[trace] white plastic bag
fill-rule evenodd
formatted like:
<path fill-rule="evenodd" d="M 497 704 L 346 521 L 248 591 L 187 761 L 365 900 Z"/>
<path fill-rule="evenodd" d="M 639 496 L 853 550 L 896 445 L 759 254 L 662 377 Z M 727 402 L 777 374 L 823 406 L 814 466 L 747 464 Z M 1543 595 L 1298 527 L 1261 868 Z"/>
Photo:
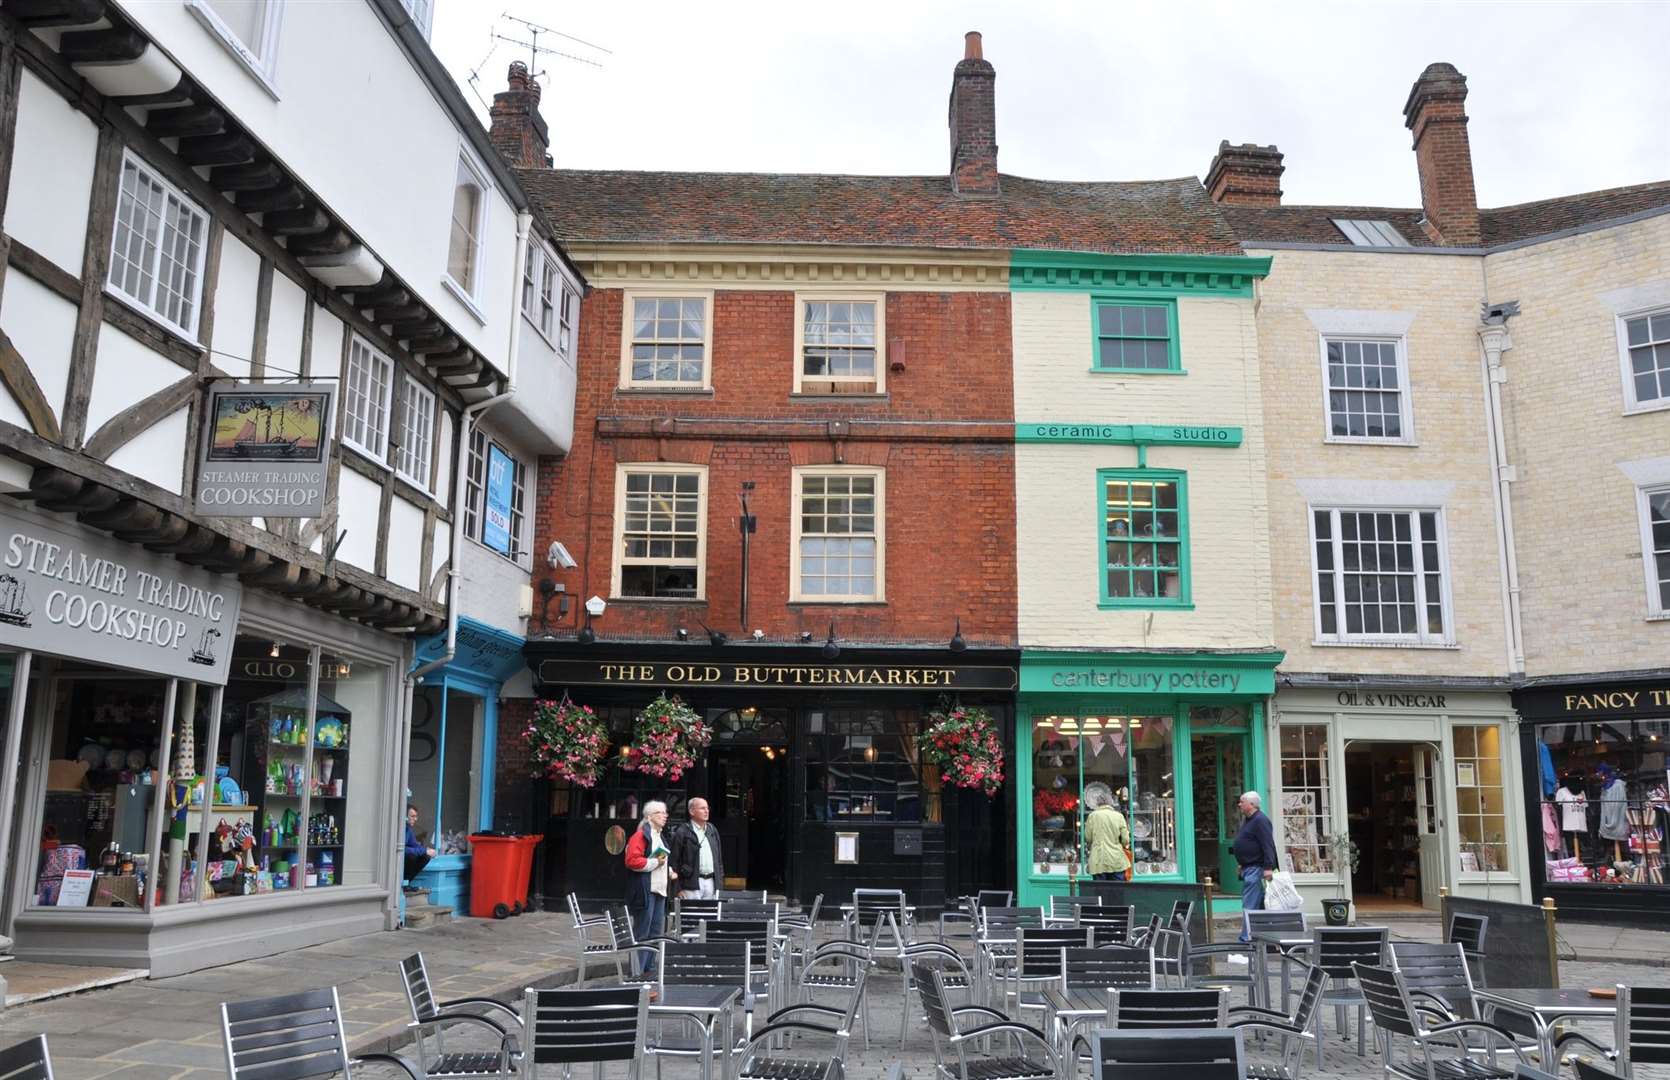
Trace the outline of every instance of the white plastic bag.
<path fill-rule="evenodd" d="M 1265 884 L 1263 901 L 1265 910 L 1292 911 L 1302 909 L 1303 899 L 1293 882 L 1291 875 L 1286 871 L 1277 870 Z"/>

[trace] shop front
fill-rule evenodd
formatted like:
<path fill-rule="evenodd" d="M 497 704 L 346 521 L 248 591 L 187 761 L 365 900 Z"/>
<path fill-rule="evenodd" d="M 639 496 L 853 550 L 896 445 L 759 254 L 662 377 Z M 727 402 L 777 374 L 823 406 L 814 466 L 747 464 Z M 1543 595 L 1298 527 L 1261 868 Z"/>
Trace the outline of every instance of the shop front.
<path fill-rule="evenodd" d="M 637 642 L 572 642 L 534 639 L 525 649 L 539 696 L 590 706 L 608 724 L 612 758 L 597 786 L 588 789 L 540 783 L 534 792 L 547 816 L 543 890 L 554 901 L 573 890 L 585 900 L 617 901 L 625 895 L 626 873 L 618 850 L 651 798 L 668 801 L 673 821 L 685 820 L 689 798 L 705 797 L 722 840 L 725 887 L 768 891 L 808 905 L 821 893 L 828 905 L 846 901 L 856 887 L 902 888 L 923 913 L 937 912 L 947 898 L 1008 882 L 1009 786 L 994 798 L 942 785 L 937 768 L 922 761 L 917 741 L 926 715 L 945 701 L 984 706 L 1003 727 L 1006 741 L 1013 725 L 1016 653 L 1004 650 L 882 649 L 821 645 L 666 645 Z M 660 695 L 676 696 L 700 713 L 714 737 L 691 771 L 670 782 L 623 768 L 618 752 L 630 743 L 636 715 Z"/>
<path fill-rule="evenodd" d="M 408 656 L 405 641 L 241 587 L 234 576 L 214 574 L 31 508 L 0 500 L 0 643 L 8 670 L 5 773 L 0 778 L 4 926 L 18 958 L 148 969 L 153 975 L 175 974 L 390 926 L 400 672 Z"/>
<path fill-rule="evenodd" d="M 1670 815 L 1670 672 L 1660 670 L 1623 677 L 1538 682 L 1514 694 L 1521 719 L 1520 737 L 1527 845 L 1532 895 L 1553 898 L 1563 917 L 1659 926 L 1670 912 L 1670 883 L 1666 883 L 1664 853 Z"/>
<path fill-rule="evenodd" d="M 522 652 L 525 639 L 464 616 L 459 620 L 454 655 L 448 663 L 426 673 L 413 695 L 407 781 L 407 802 L 418 811 L 417 838 L 437 852 L 409 884 L 428 891 L 429 903 L 466 913 L 469 904 L 470 834 L 494 828 L 496 766 L 500 702 L 505 681 L 525 668 Z M 415 663 L 420 666 L 445 657 L 446 635 L 439 634 L 417 642 Z"/>
<path fill-rule="evenodd" d="M 1265 790 L 1264 710 L 1282 653 L 1267 651 L 1195 653 L 1175 652 L 1112 653 L 1023 650 L 1021 658 L 1020 698 L 1017 710 L 1015 779 L 1019 812 L 1016 844 L 1018 903 L 1032 905 L 1071 891 L 1087 857 L 1081 841 L 1087 792 L 1108 793 L 1130 824 L 1133 881 L 1198 883 L 1210 877 L 1231 907 L 1238 902 L 1234 857 L 1228 848 L 1242 821 L 1236 803 L 1245 790 Z"/>
<path fill-rule="evenodd" d="M 1518 902 L 1526 897 L 1516 776 L 1519 764 L 1511 700 L 1506 693 L 1440 686 L 1388 685 L 1320 676 L 1328 685 L 1294 685 L 1297 676 L 1285 676 L 1273 702 L 1271 810 L 1282 864 L 1291 871 L 1310 912 L 1320 911 L 1322 900 L 1340 897 L 1354 900 L 1358 910 L 1437 909 L 1442 888 L 1458 896 Z M 1355 870 L 1351 865 L 1351 844 L 1357 851 Z"/>

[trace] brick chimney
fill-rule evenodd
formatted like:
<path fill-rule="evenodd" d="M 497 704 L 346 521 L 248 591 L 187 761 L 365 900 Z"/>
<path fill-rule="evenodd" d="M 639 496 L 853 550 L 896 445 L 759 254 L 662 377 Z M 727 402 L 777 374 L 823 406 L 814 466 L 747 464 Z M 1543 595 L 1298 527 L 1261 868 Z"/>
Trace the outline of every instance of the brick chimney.
<path fill-rule="evenodd" d="M 1448 246 L 1475 246 L 1482 242 L 1464 104 L 1467 95 L 1466 78 L 1447 62 L 1430 64 L 1413 85 L 1404 108 L 1406 126 L 1412 131 L 1420 182 L 1426 229 L 1435 242 Z"/>
<path fill-rule="evenodd" d="M 1218 151 L 1206 174 L 1205 187 L 1213 202 L 1243 206 L 1276 207 L 1281 201 L 1280 178 L 1284 171 L 1283 156 L 1275 145 L 1264 146 L 1248 143 L 1233 146 L 1226 141 L 1221 141 Z"/>
<path fill-rule="evenodd" d="M 507 90 L 495 94 L 490 110 L 490 139 L 503 158 L 513 167 L 531 168 L 550 167 L 553 162 L 548 152 L 548 128 L 538 109 L 541 93 L 540 85 L 529 75 L 527 65 L 519 60 L 509 64 Z"/>
<path fill-rule="evenodd" d="M 961 197 L 990 198 L 1000 194 L 995 135 L 995 68 L 982 57 L 981 33 L 970 31 L 965 36 L 965 57 L 955 66 L 949 103 L 950 175 L 952 190 Z"/>

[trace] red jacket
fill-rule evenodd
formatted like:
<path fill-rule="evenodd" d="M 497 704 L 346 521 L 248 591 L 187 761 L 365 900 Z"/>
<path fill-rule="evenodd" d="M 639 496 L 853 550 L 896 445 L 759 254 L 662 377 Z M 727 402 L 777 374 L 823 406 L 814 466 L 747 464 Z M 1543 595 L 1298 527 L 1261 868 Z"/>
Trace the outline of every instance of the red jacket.
<path fill-rule="evenodd" d="M 626 900 L 629 907 L 636 909 L 646 904 L 651 893 L 651 871 L 655 861 L 650 856 L 650 832 L 647 826 L 635 830 L 628 842 L 624 855 L 625 866 L 630 873 L 626 891 Z"/>

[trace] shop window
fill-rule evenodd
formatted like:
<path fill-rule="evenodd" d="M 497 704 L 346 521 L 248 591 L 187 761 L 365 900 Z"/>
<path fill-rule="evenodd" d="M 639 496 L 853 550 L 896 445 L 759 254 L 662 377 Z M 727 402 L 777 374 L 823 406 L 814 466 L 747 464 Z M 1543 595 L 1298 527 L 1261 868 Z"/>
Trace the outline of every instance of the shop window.
<path fill-rule="evenodd" d="M 1665 884 L 1663 848 L 1670 833 L 1670 758 L 1670 718 L 1621 719 L 1543 725 L 1538 733 L 1547 757 L 1544 761 L 1541 819 L 1546 879 L 1551 883 L 1610 883 Z"/>
<path fill-rule="evenodd" d="M 480 742 L 482 699 L 461 691 L 437 686 L 422 688 L 414 694 L 408 766 L 409 804 L 417 809 L 420 823 L 414 828 L 421 843 L 442 855 L 469 855 L 468 835 L 475 830 L 481 798 L 482 750 Z"/>
<path fill-rule="evenodd" d="M 312 796 L 307 817 L 309 833 L 317 842 L 309 849 L 308 874 L 317 876 L 317 886 L 374 884 L 379 878 L 388 858 L 388 837 L 393 834 L 393 824 L 387 824 L 375 770 L 384 755 L 385 730 L 376 719 L 389 713 L 390 669 L 344 655 L 324 653 L 319 658 L 318 702 L 309 779 Z"/>
<path fill-rule="evenodd" d="M 1085 813 L 1084 796 L 1094 787 L 1109 793 L 1129 824 L 1135 877 L 1177 874 L 1177 829 L 1174 784 L 1173 716 L 1049 715 L 1035 718 L 1032 737 L 1034 870 L 1039 873 L 1066 873 L 1069 859 L 1086 860 L 1081 837 Z"/>
<path fill-rule="evenodd" d="M 1499 872 L 1508 869 L 1506 842 L 1507 831 L 1502 775 L 1501 728 L 1496 725 L 1457 725 L 1453 730 L 1452 740 L 1454 754 L 1460 863 L 1463 872 Z"/>
<path fill-rule="evenodd" d="M 807 818 L 839 822 L 865 821 L 940 822 L 938 771 L 921 763 L 916 738 L 920 728 L 920 713 L 913 709 L 862 708 L 808 711 L 805 773 Z"/>
<path fill-rule="evenodd" d="M 1140 469 L 1136 470 L 1101 470 L 1098 474 L 1102 512 L 1101 604 L 1105 607 L 1191 607 L 1189 568 L 1186 478 L 1183 473 Z"/>
<path fill-rule="evenodd" d="M 1329 767 L 1328 726 L 1321 724 L 1285 724 L 1280 727 L 1281 805 L 1282 853 L 1291 872 L 1331 874 L 1335 871 L 1325 841 L 1331 830 L 1331 808 L 1332 786 Z"/>

